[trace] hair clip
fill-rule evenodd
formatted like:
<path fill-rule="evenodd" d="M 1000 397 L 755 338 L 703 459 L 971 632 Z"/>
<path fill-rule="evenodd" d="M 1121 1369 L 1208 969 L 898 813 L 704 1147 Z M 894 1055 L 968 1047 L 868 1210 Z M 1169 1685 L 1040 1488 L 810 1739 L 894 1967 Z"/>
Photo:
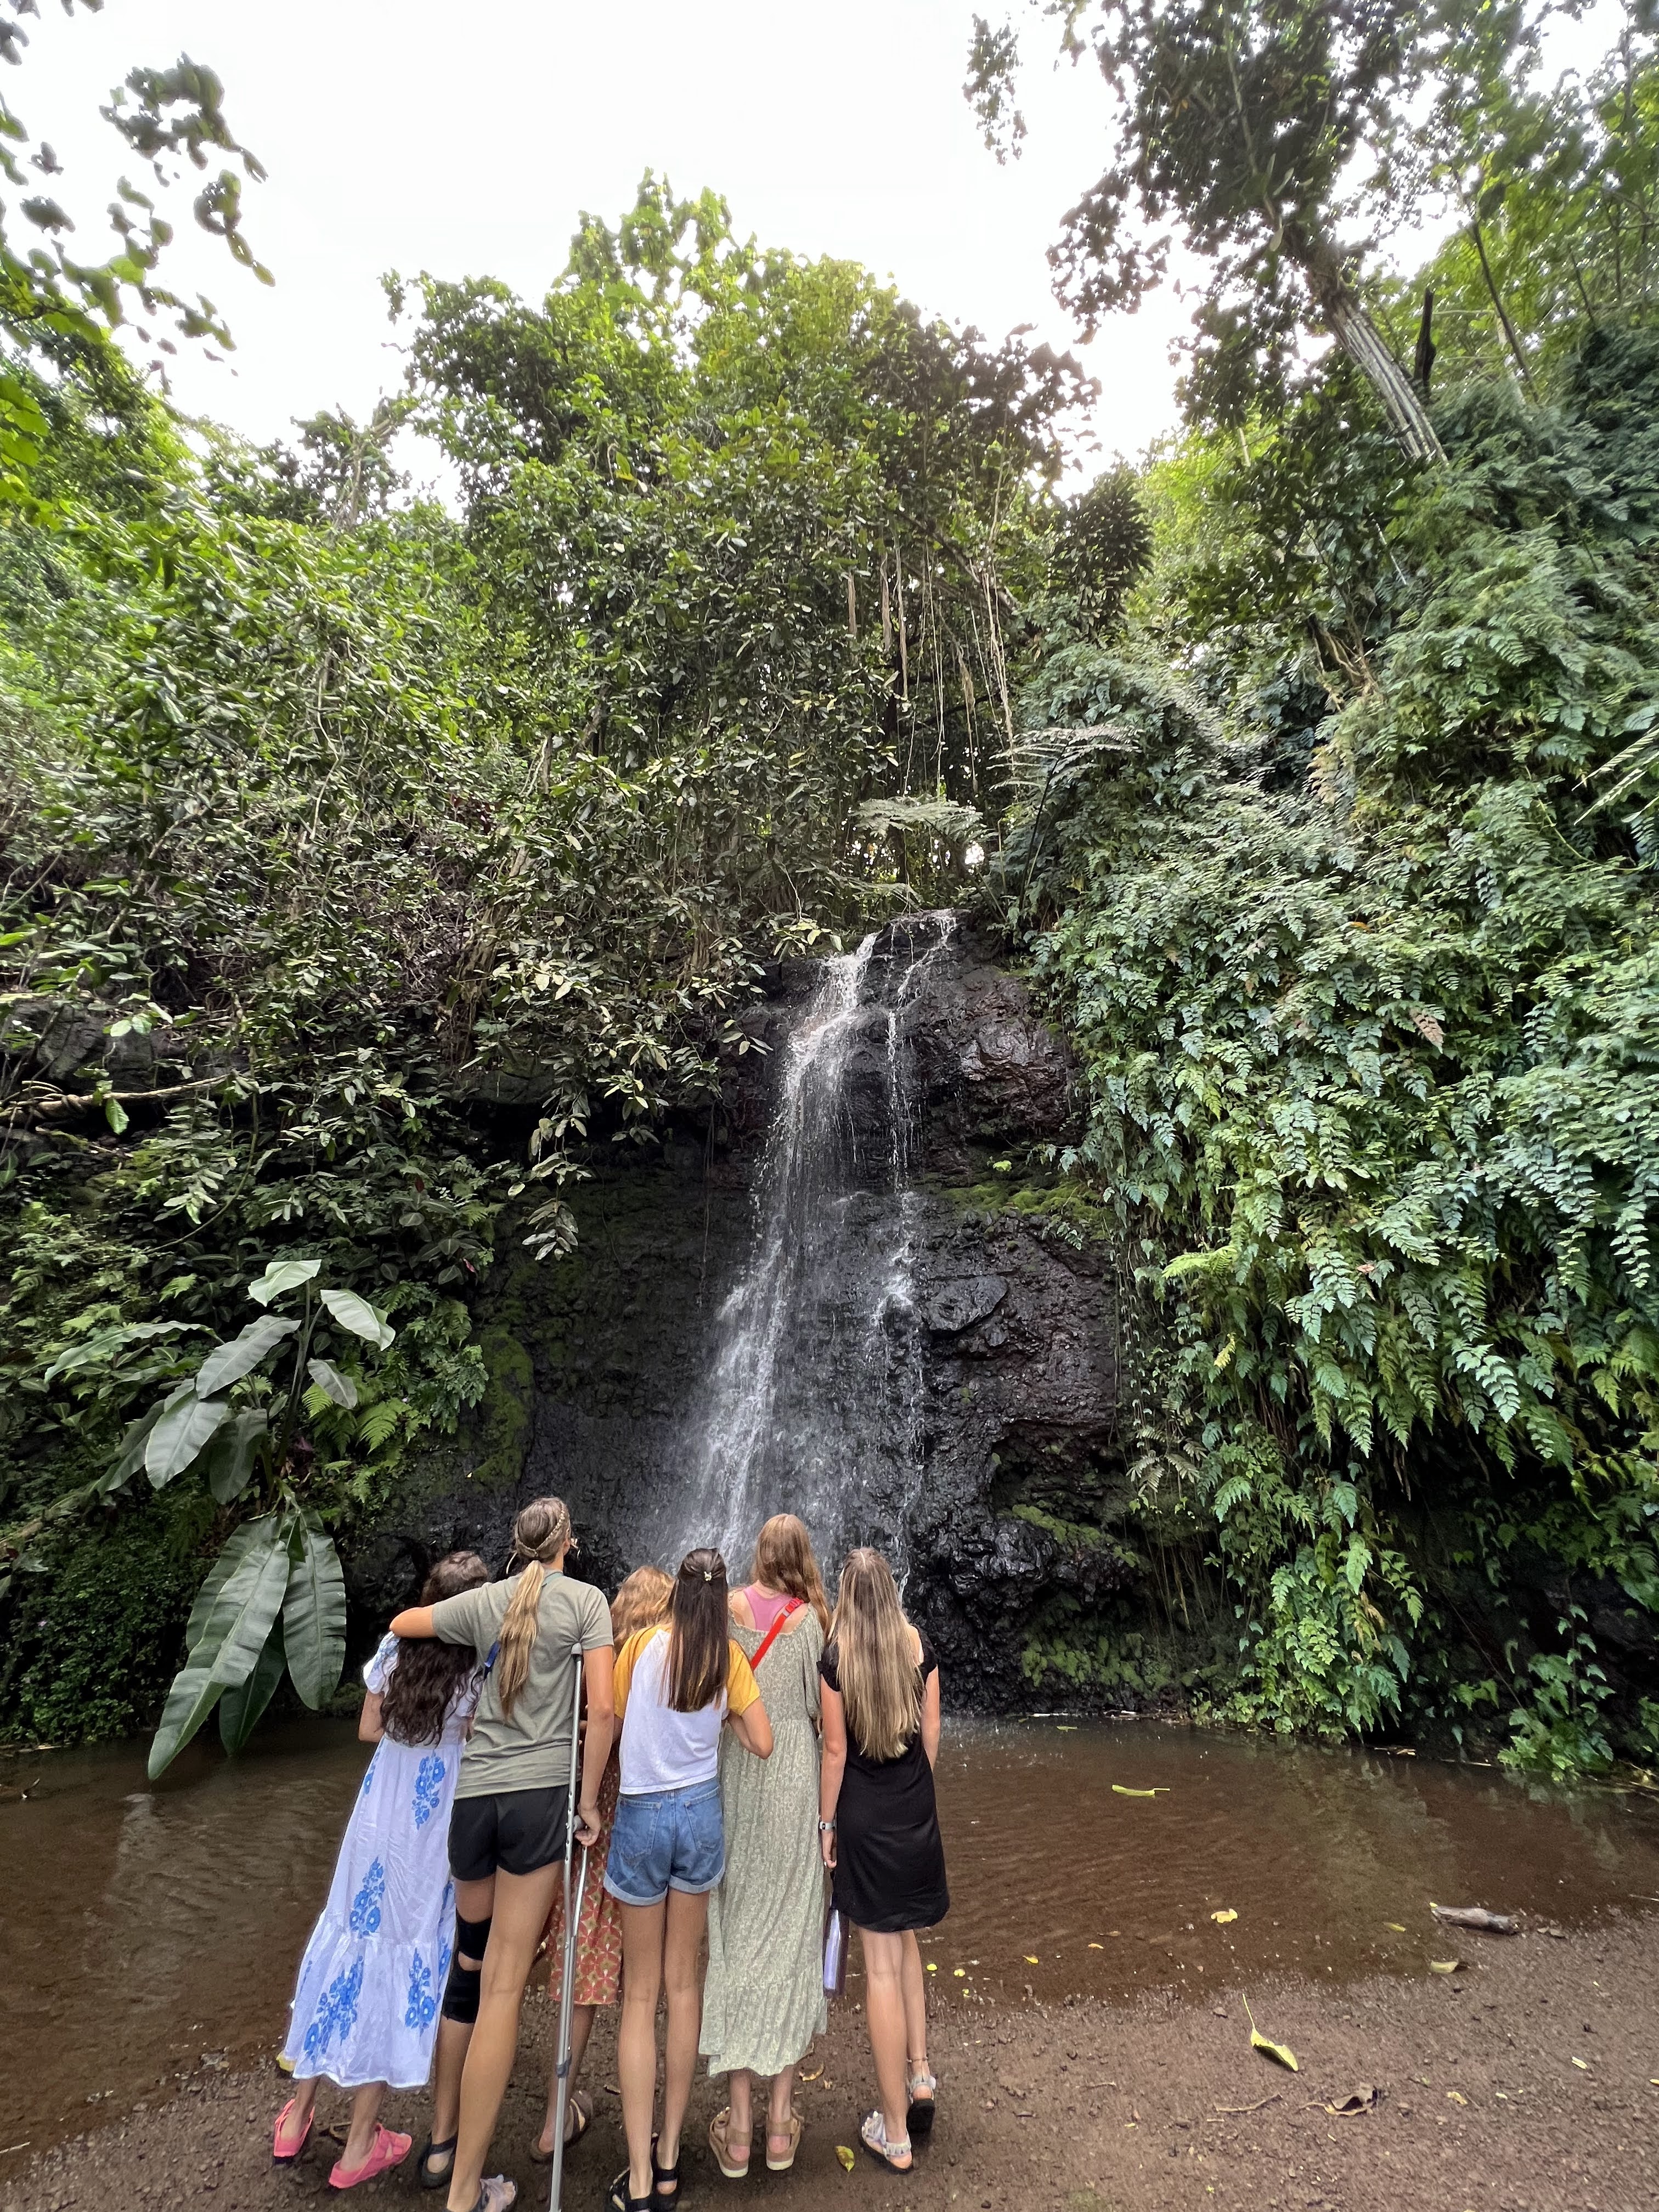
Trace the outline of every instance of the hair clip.
<path fill-rule="evenodd" d="M 703 1571 L 703 1578 L 707 1583 L 712 1582 L 712 1571 L 706 1568 Z"/>

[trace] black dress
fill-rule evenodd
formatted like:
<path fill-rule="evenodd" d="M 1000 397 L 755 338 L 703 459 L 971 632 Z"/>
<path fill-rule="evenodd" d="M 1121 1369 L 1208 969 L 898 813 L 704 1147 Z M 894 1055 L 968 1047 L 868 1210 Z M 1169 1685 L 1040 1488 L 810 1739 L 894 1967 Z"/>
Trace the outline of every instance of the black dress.
<path fill-rule="evenodd" d="M 932 1926 L 945 1918 L 950 1906 L 944 1856 L 938 1820 L 933 1771 L 919 1733 L 890 1760 L 871 1759 L 860 1751 L 848 1729 L 845 1771 L 837 1807 L 836 1863 L 833 1875 L 833 1902 L 854 1925 L 875 1933 L 898 1933 Z M 820 1674 L 830 1688 L 840 1693 L 837 1646 L 832 1641 L 820 1658 Z M 920 1670 L 923 1684 L 937 1669 L 937 1656 L 924 1635 Z"/>

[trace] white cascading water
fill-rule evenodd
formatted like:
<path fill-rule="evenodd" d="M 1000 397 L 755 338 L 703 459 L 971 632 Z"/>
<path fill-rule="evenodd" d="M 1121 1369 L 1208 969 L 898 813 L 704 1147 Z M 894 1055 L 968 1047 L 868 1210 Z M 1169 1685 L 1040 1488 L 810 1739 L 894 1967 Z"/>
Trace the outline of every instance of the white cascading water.
<path fill-rule="evenodd" d="M 879 1542 L 903 1575 L 908 1524 L 922 1474 L 922 1340 L 913 1292 L 919 1199 L 911 1186 L 918 1112 L 906 1018 L 929 964 L 949 940 L 955 917 L 933 913 L 898 924 L 824 965 L 821 981 L 778 1050 L 775 1109 L 756 1184 L 756 1230 L 750 1257 L 717 1316 L 715 1358 L 694 1435 L 697 1460 L 678 1538 L 720 1544 L 734 1579 L 745 1571 L 755 1532 L 767 1515 L 787 1509 L 806 1520 L 830 1578 L 848 1544 Z"/>

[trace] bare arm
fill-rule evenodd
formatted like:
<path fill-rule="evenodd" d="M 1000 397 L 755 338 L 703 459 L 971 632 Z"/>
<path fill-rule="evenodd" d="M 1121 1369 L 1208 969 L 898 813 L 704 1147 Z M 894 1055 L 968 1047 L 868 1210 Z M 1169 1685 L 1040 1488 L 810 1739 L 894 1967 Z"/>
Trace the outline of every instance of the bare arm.
<path fill-rule="evenodd" d="M 360 1713 L 358 1733 L 360 1741 L 368 1743 L 377 1743 L 383 1738 L 384 1728 L 381 1717 L 382 1693 L 370 1692 L 366 1694 Z"/>
<path fill-rule="evenodd" d="M 926 1679 L 921 1715 L 921 1731 L 923 1746 L 930 1767 L 935 1766 L 940 1742 L 941 1727 L 940 1697 L 939 1670 L 935 1668 Z"/>
<path fill-rule="evenodd" d="M 769 1759 L 774 1747 L 773 1731 L 763 1702 L 757 1698 L 743 1713 L 728 1713 L 728 1720 L 738 1741 L 745 1749 L 759 1759 Z"/>
<path fill-rule="evenodd" d="M 835 1821 L 846 1765 L 847 1743 L 844 1705 L 842 1694 L 824 1682 L 820 1685 L 822 1739 L 820 1772 L 820 1823 Z M 833 1869 L 836 1863 L 836 1831 L 820 1827 L 820 1841 L 824 1865 Z"/>
<path fill-rule="evenodd" d="M 598 1841 L 599 1825 L 598 1805 L 600 1785 L 615 1732 L 614 1650 L 605 1644 L 584 1653 L 583 1661 L 586 1721 L 582 1753 L 577 1833 L 580 1841 L 590 1847 Z"/>
<path fill-rule="evenodd" d="M 391 1633 L 400 1638 L 429 1639 L 434 1637 L 432 1607 L 416 1607 L 406 1609 L 394 1616 L 390 1625 Z"/>

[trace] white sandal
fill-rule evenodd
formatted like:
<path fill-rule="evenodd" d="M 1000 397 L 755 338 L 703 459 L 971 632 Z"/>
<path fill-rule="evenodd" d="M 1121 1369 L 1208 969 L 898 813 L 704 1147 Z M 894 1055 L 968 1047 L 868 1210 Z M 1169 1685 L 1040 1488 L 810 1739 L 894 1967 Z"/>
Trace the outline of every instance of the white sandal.
<path fill-rule="evenodd" d="M 933 2124 L 938 2081 L 933 2073 L 924 2069 L 908 2075 L 907 2084 L 908 2099 L 907 2126 L 912 2137 L 927 2138 L 930 2134 Z M 920 2097 L 917 2092 L 926 2092 Z"/>
<path fill-rule="evenodd" d="M 859 2132 L 861 2143 L 870 2155 L 890 2172 L 908 2175 L 913 2168 L 912 2146 L 908 2134 L 895 2141 L 885 2135 L 884 2113 L 877 2107 L 868 2114 L 860 2124 Z"/>

